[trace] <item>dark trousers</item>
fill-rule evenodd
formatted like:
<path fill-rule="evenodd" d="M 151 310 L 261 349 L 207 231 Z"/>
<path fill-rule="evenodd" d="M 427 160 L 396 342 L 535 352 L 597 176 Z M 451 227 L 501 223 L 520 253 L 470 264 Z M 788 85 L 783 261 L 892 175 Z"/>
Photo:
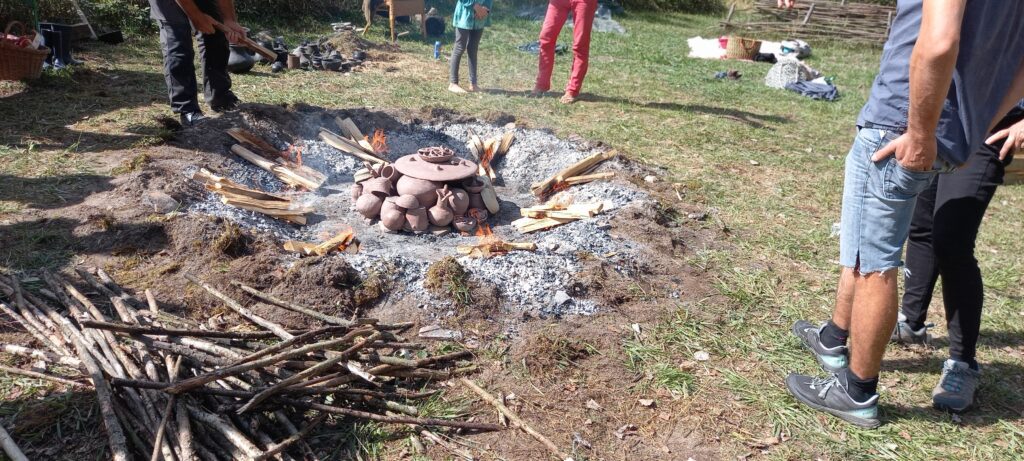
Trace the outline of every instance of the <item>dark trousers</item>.
<path fill-rule="evenodd" d="M 1004 165 L 998 158 L 998 149 L 987 147 L 972 155 L 965 166 L 953 173 L 937 175 L 930 187 L 918 196 L 910 230 L 906 256 L 905 291 L 902 302 L 902 311 L 911 327 L 918 330 L 925 324 L 927 312 L 938 276 L 942 278 L 942 293 L 946 315 L 950 347 L 950 358 L 973 363 L 980 329 L 983 294 L 982 276 L 974 254 L 975 244 L 982 219 L 998 185 L 1003 183 Z"/>
<path fill-rule="evenodd" d="M 193 31 L 191 25 L 187 23 L 182 24 L 160 21 L 160 38 L 164 61 L 164 73 L 168 89 L 170 104 L 174 113 L 200 112 L 198 100 L 198 87 L 194 62 L 195 52 L 192 45 Z M 237 99 L 231 90 L 231 80 L 226 68 L 230 53 L 228 40 L 224 34 L 219 31 L 213 35 L 194 34 L 197 41 L 203 72 L 204 97 L 207 103 L 213 105 L 221 105 L 235 102 Z"/>
<path fill-rule="evenodd" d="M 455 28 L 455 41 L 450 60 L 450 83 L 459 83 L 459 69 L 462 56 L 464 52 L 468 53 L 469 63 L 469 77 L 472 85 L 477 85 L 477 53 L 479 44 L 483 33 L 483 29 L 467 29 Z"/>

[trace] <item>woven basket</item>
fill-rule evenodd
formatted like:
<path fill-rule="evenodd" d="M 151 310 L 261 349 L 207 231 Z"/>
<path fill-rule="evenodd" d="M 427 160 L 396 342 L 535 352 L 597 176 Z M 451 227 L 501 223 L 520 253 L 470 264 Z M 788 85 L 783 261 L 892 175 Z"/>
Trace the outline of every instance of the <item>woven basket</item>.
<path fill-rule="evenodd" d="M 761 47 L 761 41 L 752 39 L 747 39 L 736 36 L 729 36 L 726 48 L 726 57 L 732 59 L 752 60 L 759 52 Z"/>
<path fill-rule="evenodd" d="M 37 50 L 18 46 L 5 39 L 0 39 L 0 80 L 12 80 L 35 79 L 40 77 L 44 62 L 50 51 L 45 47 Z M 33 36 L 37 33 L 28 29 L 20 22 L 12 21 L 5 28 L 4 33 L 9 35 L 15 26 L 19 26 L 23 34 L 28 30 Z"/>

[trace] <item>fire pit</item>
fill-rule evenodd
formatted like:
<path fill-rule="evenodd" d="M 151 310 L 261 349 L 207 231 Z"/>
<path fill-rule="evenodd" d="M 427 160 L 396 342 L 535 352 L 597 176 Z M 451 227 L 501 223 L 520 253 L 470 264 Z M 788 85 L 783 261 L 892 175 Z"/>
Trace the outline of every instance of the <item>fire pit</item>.
<path fill-rule="evenodd" d="M 191 205 L 187 211 L 216 215 L 255 231 L 269 232 L 282 241 L 325 242 L 350 228 L 359 240 L 358 252 L 338 256 L 362 274 L 385 274 L 391 282 L 387 305 L 426 309 L 438 316 L 453 315 L 448 304 L 423 287 L 430 265 L 452 255 L 475 279 L 497 288 L 501 308 L 544 315 L 590 314 L 601 308 L 594 301 L 575 297 L 572 288 L 588 261 L 601 260 L 623 275 L 638 274 L 645 265 L 644 243 L 612 235 L 612 220 L 624 210 L 650 210 L 653 198 L 628 182 L 608 179 L 570 186 L 547 201 L 566 205 L 604 203 L 600 214 L 528 234 L 512 224 L 528 215 L 557 220 L 577 212 L 572 209 L 530 211 L 540 203 L 530 186 L 604 150 L 579 139 L 559 138 L 548 131 L 476 122 L 366 122 L 381 113 L 369 117 L 352 116 L 355 122 L 374 129 L 373 144 L 375 153 L 388 152 L 368 170 L 363 160 L 352 156 L 309 134 L 272 137 L 266 127 L 260 134 L 281 150 L 291 143 L 302 150 L 302 164 L 327 176 L 319 191 L 288 194 L 294 204 L 312 209 L 305 226 L 297 226 L 223 204 L 214 194 Z M 513 131 L 516 141 L 509 151 L 493 161 L 495 211 L 489 209 L 485 192 L 491 180 L 482 174 L 481 158 L 466 144 L 475 136 L 491 140 Z M 288 188 L 271 174 L 242 160 L 229 159 L 218 172 L 236 182 L 274 193 L 287 193 Z M 314 133 L 334 116 L 312 111 L 293 115 L 290 125 L 310 127 L 304 133 Z M 613 158 L 602 165 L 603 172 L 625 172 L 623 163 Z M 279 127 L 263 120 L 250 122 L 250 126 Z"/>

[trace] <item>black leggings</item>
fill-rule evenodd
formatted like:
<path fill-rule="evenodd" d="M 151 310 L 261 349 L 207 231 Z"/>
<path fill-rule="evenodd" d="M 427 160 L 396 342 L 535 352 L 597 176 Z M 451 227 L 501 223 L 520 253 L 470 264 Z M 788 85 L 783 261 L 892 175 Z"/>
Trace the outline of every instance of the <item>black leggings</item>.
<path fill-rule="evenodd" d="M 467 29 L 455 28 L 455 41 L 450 60 L 450 83 L 459 83 L 459 70 L 461 58 L 464 52 L 468 52 L 469 64 L 469 77 L 472 85 L 477 85 L 477 53 L 479 44 L 482 37 L 483 29 Z"/>
<path fill-rule="evenodd" d="M 911 225 L 906 256 L 905 291 L 902 302 L 902 310 L 912 328 L 919 329 L 924 325 L 937 278 L 942 277 L 942 293 L 946 315 L 950 347 L 950 359 L 974 363 L 980 328 L 983 299 L 982 275 L 974 255 L 975 244 L 982 219 L 998 185 L 1003 182 L 1004 164 L 998 158 L 998 149 L 986 146 L 970 157 L 966 165 L 954 173 L 937 175 L 930 187 L 918 196 Z"/>

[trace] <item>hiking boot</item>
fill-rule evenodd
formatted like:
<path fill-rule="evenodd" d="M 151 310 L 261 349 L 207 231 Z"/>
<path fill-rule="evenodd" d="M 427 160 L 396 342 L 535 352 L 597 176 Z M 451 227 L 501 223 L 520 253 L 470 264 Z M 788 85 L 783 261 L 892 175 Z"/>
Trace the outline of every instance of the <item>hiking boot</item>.
<path fill-rule="evenodd" d="M 818 327 L 804 320 L 799 320 L 792 326 L 791 330 L 801 341 L 803 345 L 809 349 L 823 369 L 829 372 L 835 373 L 847 367 L 848 363 L 848 348 L 844 345 L 837 346 L 832 348 L 827 347 L 821 343 L 820 336 L 821 331 L 826 327 L 825 322 Z"/>
<path fill-rule="evenodd" d="M 898 321 L 894 330 L 891 336 L 890 342 L 901 344 L 924 344 L 928 342 L 930 337 L 927 331 L 935 325 L 930 323 L 923 326 L 918 330 L 914 330 L 907 321 L 907 318 L 901 311 L 898 316 Z"/>
<path fill-rule="evenodd" d="M 878 394 L 873 395 L 865 402 L 857 402 L 848 394 L 847 377 L 847 372 L 832 373 L 826 378 L 816 378 L 809 376 L 792 373 L 786 379 L 787 388 L 796 399 L 816 410 L 828 413 L 857 426 L 865 428 L 876 428 L 881 424 L 878 415 Z"/>
<path fill-rule="evenodd" d="M 941 377 L 932 394 L 933 403 L 934 407 L 945 411 L 958 412 L 964 411 L 973 404 L 976 391 L 979 384 L 981 374 L 980 369 L 972 369 L 968 363 L 949 359 L 944 362 Z"/>

